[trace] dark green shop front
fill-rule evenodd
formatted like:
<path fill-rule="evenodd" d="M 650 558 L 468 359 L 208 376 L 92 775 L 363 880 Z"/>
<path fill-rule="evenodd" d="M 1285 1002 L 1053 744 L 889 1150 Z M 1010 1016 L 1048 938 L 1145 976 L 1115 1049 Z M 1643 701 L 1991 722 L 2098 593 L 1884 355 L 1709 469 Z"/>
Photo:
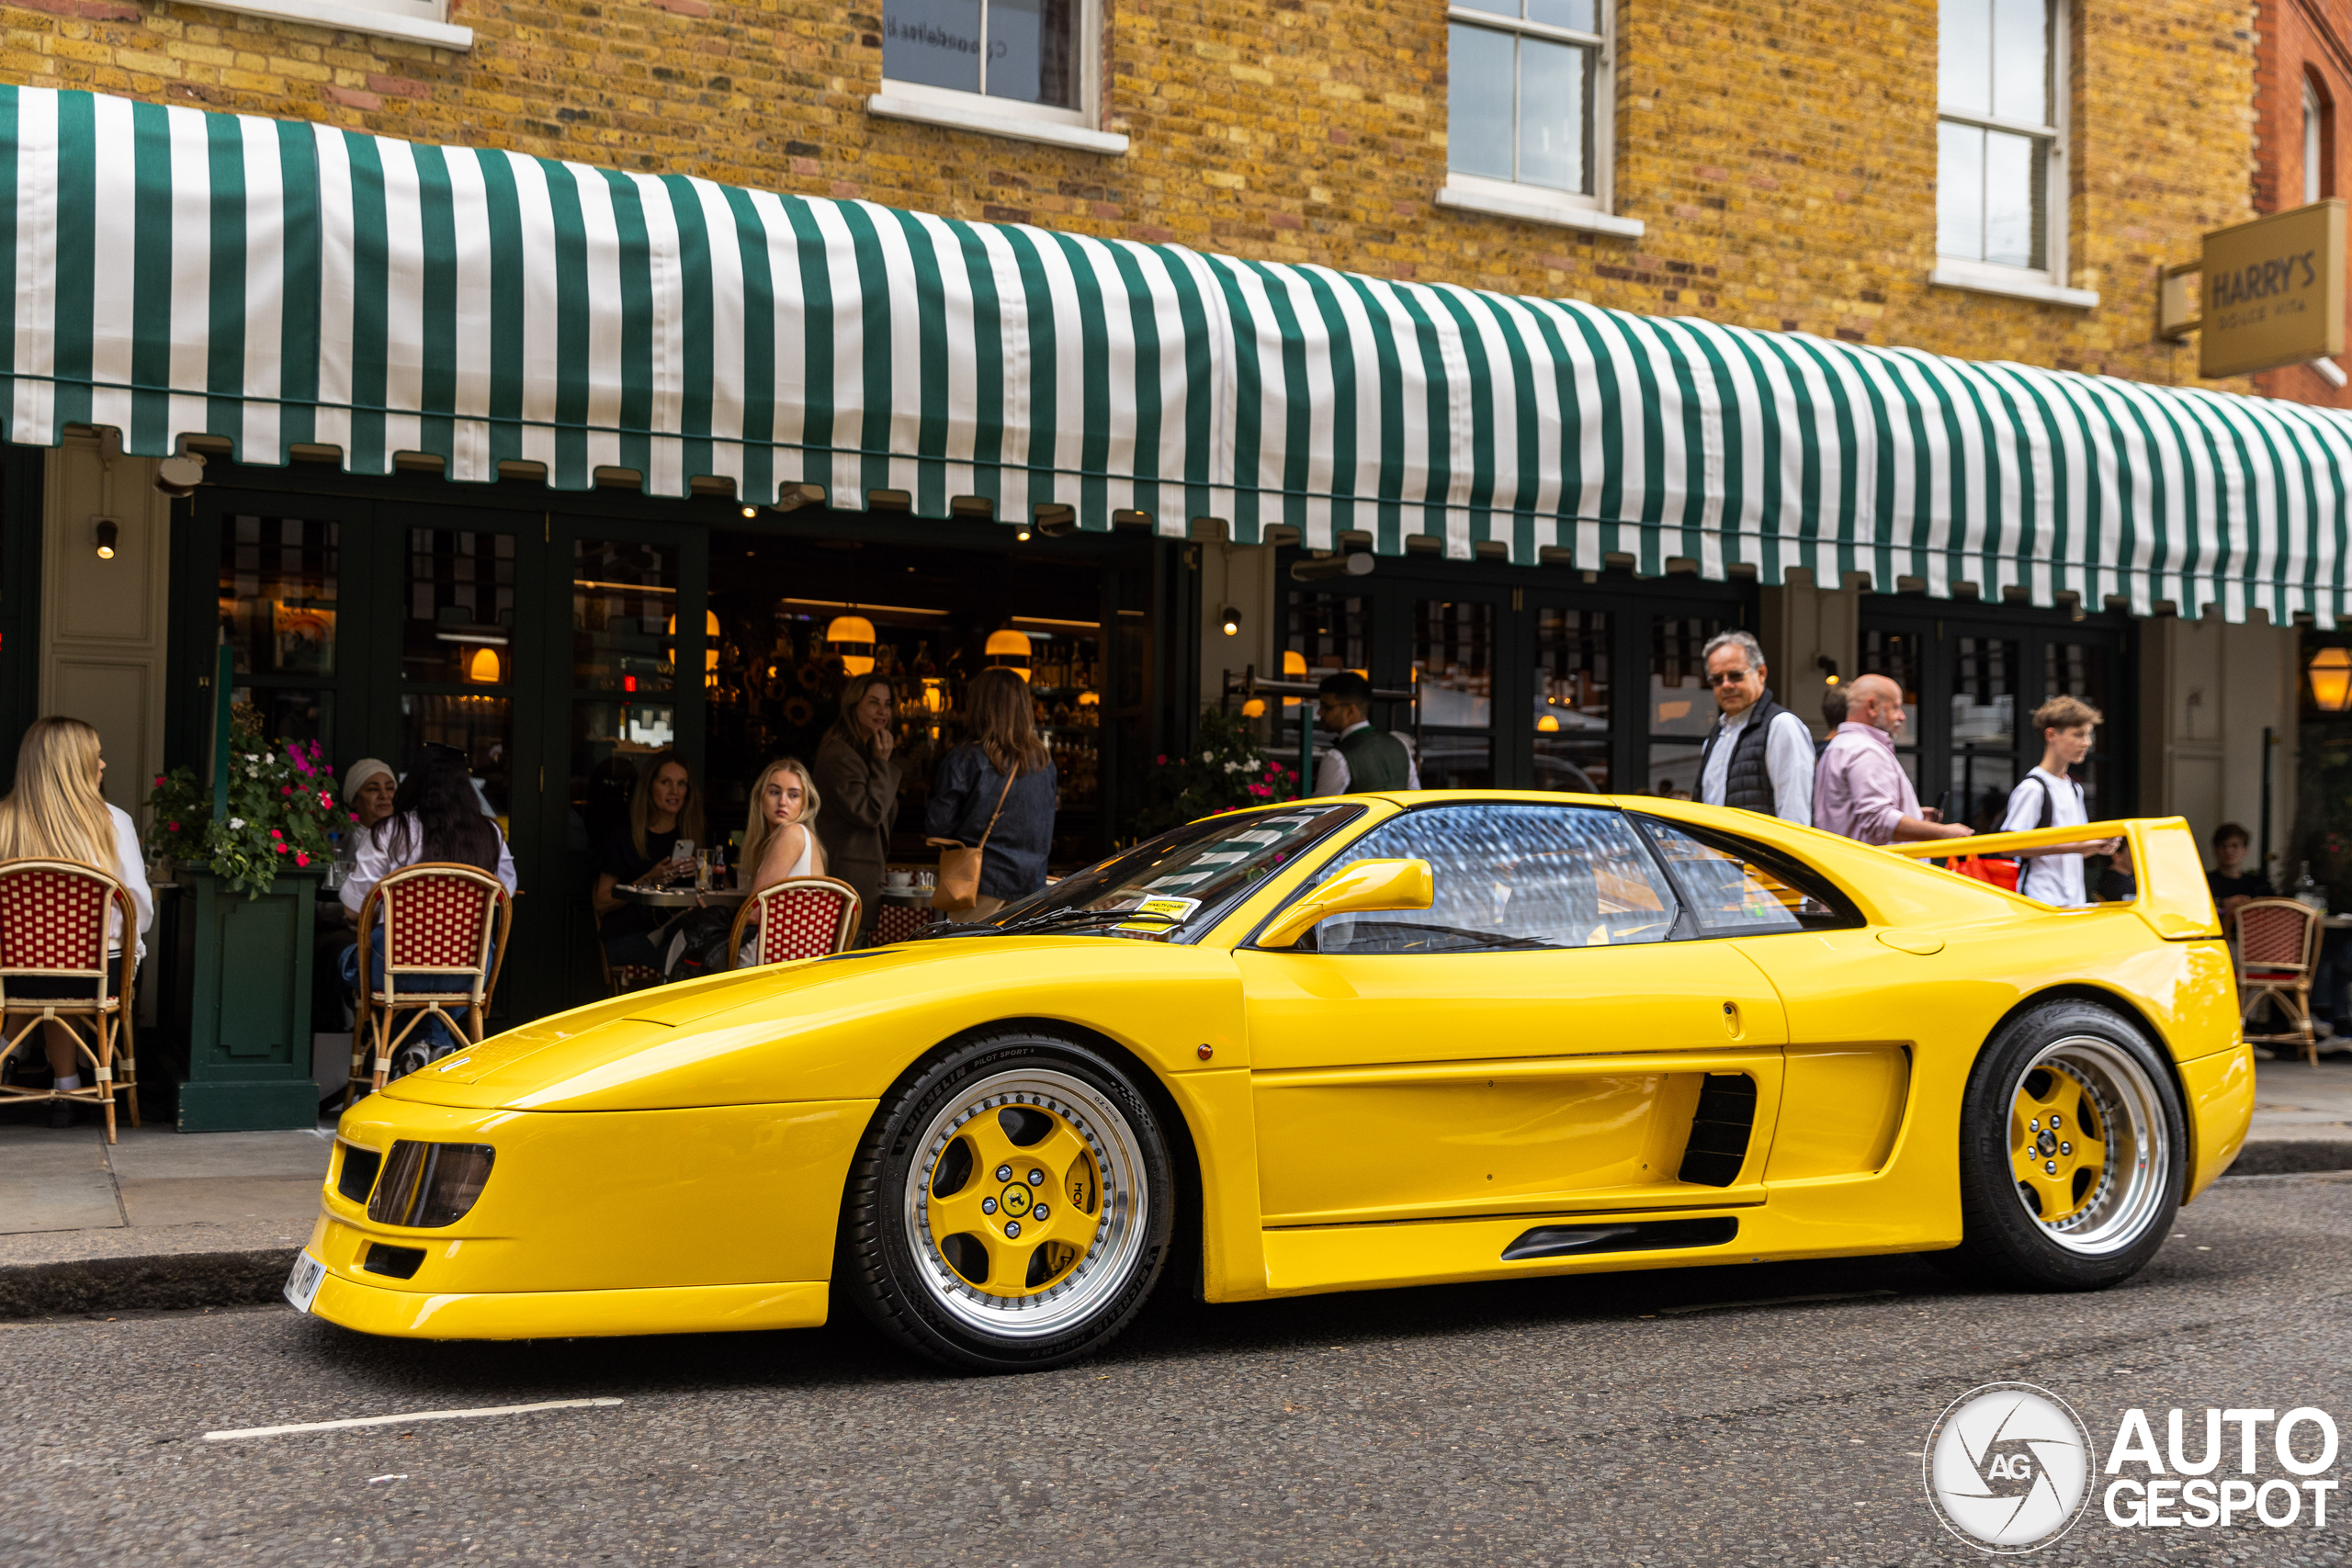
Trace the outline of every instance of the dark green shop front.
<path fill-rule="evenodd" d="M 775 755 L 808 756 L 837 711 L 841 679 L 824 634 L 846 614 L 875 625 L 878 669 L 898 689 L 910 780 L 894 849 L 920 849 L 922 779 L 953 735 L 959 682 L 989 663 L 989 636 L 1018 631 L 1064 789 L 1056 859 L 1082 863 L 1107 850 L 1141 805 L 1145 767 L 1193 707 L 1197 609 L 1182 545 L 1136 530 L 1027 536 L 989 523 L 745 509 L 728 500 L 655 501 L 627 491 L 556 494 L 537 482 L 459 488 L 425 476 L 356 480 L 323 464 L 246 469 L 216 461 L 198 495 L 174 506 L 171 691 L 165 748 L 174 761 L 204 760 L 219 641 L 232 648 L 235 702 L 252 705 L 273 738 L 320 740 L 337 773 L 365 756 L 401 768 L 425 741 L 459 746 L 512 842 L 522 890 L 493 1026 L 539 1015 L 602 994 L 589 901 L 594 848 L 625 817 L 639 762 L 662 749 L 682 752 L 706 790 L 707 840 L 719 841 L 743 829 L 749 779 Z"/>

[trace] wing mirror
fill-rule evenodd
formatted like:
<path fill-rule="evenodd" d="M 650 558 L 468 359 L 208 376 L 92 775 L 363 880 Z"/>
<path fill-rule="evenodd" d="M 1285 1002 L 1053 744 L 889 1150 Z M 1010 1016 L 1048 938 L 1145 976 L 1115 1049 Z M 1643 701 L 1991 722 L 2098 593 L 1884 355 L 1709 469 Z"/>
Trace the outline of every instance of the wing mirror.
<path fill-rule="evenodd" d="M 1260 948 L 1291 948 L 1306 931 L 1320 920 L 1338 915 L 1429 909 L 1434 901 L 1434 876 L 1429 862 L 1417 859 L 1371 859 L 1353 862 L 1283 912 L 1256 939 Z"/>

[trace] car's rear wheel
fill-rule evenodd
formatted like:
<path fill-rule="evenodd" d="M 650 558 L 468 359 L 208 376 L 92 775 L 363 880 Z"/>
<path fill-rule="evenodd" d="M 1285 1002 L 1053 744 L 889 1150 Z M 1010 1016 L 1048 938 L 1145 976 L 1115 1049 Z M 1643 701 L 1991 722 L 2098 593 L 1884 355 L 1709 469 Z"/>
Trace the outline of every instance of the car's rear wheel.
<path fill-rule="evenodd" d="M 2064 1290 L 2100 1289 L 2135 1274 L 2163 1245 L 2178 1206 L 2187 1164 L 2185 1119 L 2178 1093 L 2157 1049 L 2132 1022 L 2096 1003 L 2068 999 L 2034 1007 L 2005 1026 L 1979 1056 L 1963 1105 L 1960 1167 L 1965 1241 L 1950 1261 L 1968 1271 L 2020 1286 Z"/>
<path fill-rule="evenodd" d="M 840 1283 L 884 1333 L 915 1351 L 960 1369 L 992 1371 L 1045 1370 L 1091 1352 L 1113 1339 L 1148 1299 L 1168 1253 L 1175 1187 L 1168 1142 L 1150 1100 L 1118 1066 L 1092 1048 L 1044 1034 L 1005 1032 L 965 1043 L 926 1064 L 886 1097 L 853 1165 L 845 1205 Z"/>

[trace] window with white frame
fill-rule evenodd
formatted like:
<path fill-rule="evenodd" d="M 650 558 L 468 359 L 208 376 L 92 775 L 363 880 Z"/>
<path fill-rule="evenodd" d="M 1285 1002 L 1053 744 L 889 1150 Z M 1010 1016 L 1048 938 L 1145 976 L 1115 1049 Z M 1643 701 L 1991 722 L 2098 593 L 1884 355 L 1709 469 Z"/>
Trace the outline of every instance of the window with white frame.
<path fill-rule="evenodd" d="M 471 28 L 449 22 L 447 0 L 205 0 L 216 9 L 303 22 L 344 31 L 423 42 L 459 51 L 471 50 Z"/>
<path fill-rule="evenodd" d="M 1109 152 L 1124 151 L 1126 138 L 1105 135 L 1096 128 L 1095 81 L 1099 73 L 1099 0 L 883 0 L 881 93 L 868 101 L 869 112 Z"/>
<path fill-rule="evenodd" d="M 1610 0 L 1454 0 L 1448 9 L 1448 182 L 1439 202 L 1529 216 L 1548 209 L 1606 213 L 1610 200 Z M 1638 233 L 1640 225 L 1619 220 L 1589 224 Z"/>
<path fill-rule="evenodd" d="M 2302 199 L 2306 205 L 2319 201 L 2328 193 L 2325 174 L 2328 116 L 2327 107 L 2312 79 L 2306 75 L 2302 84 Z"/>
<path fill-rule="evenodd" d="M 2056 62 L 2063 59 L 2061 8 L 2052 0 L 1939 0 L 1938 253 L 1948 263 L 2034 274 L 2054 286 L 2064 279 L 2065 209 L 2064 100 Z"/>

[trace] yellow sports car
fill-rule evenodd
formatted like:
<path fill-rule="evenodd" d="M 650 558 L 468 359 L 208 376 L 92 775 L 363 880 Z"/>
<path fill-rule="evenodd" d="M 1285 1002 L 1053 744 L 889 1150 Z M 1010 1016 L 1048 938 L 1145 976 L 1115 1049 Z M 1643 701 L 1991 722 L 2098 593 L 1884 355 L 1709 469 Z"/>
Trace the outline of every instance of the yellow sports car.
<path fill-rule="evenodd" d="M 287 1292 L 300 1307 L 362 1332 L 448 1339 L 814 1326 L 844 1300 L 910 1348 L 966 1370 L 1044 1369 L 1104 1346 L 1157 1286 L 1223 1302 L 1394 1285 L 1872 1253 L 1946 1250 L 1957 1266 L 2045 1289 L 2098 1288 L 2133 1274 L 2165 1240 L 2175 1211 L 2229 1165 L 2248 1129 L 2254 1082 L 2226 952 L 2189 831 L 2177 818 L 2004 836 L 1978 847 L 2018 849 L 2111 835 L 2130 840 L 2137 901 L 2059 911 L 1930 863 L 1747 813 L 1647 798 L 1433 791 L 1319 799 L 1206 818 L 1125 852 L 978 925 L 938 925 L 929 938 L 636 994 L 530 1023 L 398 1080 L 344 1116 L 317 1226 Z"/>

